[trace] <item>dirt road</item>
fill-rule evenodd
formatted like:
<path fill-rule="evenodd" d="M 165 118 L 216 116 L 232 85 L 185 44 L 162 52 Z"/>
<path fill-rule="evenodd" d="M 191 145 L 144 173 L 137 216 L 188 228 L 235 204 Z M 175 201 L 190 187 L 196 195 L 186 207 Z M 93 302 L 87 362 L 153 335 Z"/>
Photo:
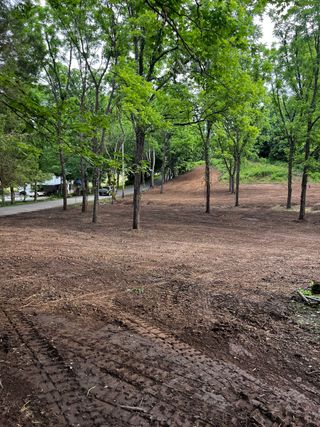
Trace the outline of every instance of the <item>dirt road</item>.
<path fill-rule="evenodd" d="M 212 215 L 203 214 L 203 188 L 202 171 L 198 169 L 166 185 L 164 196 L 156 189 L 143 196 L 143 231 L 131 231 L 131 200 L 125 200 L 115 205 L 102 205 L 100 223 L 94 226 L 90 222 L 90 214 L 82 216 L 77 207 L 65 212 L 54 210 L 0 219 L 0 380 L 0 426 L 84 426 L 320 426 L 319 403 L 320 309 L 306 308 L 291 299 L 292 293 L 312 279 L 319 278 L 319 257 L 320 213 L 316 210 L 309 213 L 308 222 L 296 222 L 296 212 L 287 212 L 279 206 L 285 201 L 285 187 L 280 185 L 243 186 L 241 208 L 232 208 L 233 199 L 215 177 Z M 316 205 L 320 187 L 312 186 L 309 196 L 310 205 Z M 295 188 L 295 203 L 300 194 Z"/>

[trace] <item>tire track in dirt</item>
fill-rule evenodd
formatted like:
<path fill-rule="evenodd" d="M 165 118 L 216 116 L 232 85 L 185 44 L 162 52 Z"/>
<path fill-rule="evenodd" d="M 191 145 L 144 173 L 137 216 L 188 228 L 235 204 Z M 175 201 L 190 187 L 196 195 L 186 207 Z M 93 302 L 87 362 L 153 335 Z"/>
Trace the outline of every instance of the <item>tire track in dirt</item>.
<path fill-rule="evenodd" d="M 184 343 L 141 320 L 126 315 L 97 329 L 86 327 L 79 328 L 79 324 L 59 316 L 49 315 L 33 316 L 5 309 L 0 319 L 7 333 L 20 340 L 29 356 L 24 373 L 36 383 L 44 407 L 58 417 L 60 426 L 102 427 L 107 426 L 182 426 L 186 427 L 259 425 L 264 426 L 280 425 L 285 426 L 320 426 L 320 416 L 317 411 L 317 402 L 312 402 L 303 395 L 291 389 L 285 391 L 273 389 L 234 365 L 211 359 Z"/>
<path fill-rule="evenodd" d="M 276 425 L 287 426 L 311 426 L 315 427 L 320 425 L 320 414 L 319 410 L 320 396 L 313 390 L 307 390 L 314 396 L 309 398 L 290 386 L 284 390 L 272 387 L 256 378 L 233 364 L 211 359 L 189 345 L 164 332 L 136 316 L 123 315 L 120 322 L 147 339 L 153 337 L 153 341 L 160 342 L 165 351 L 162 355 L 163 361 L 166 357 L 175 373 L 179 371 L 179 367 L 184 366 L 183 376 L 191 376 L 207 386 L 207 390 L 213 390 L 221 395 L 229 405 L 223 405 L 221 400 L 219 402 L 225 415 L 231 414 L 230 420 L 224 424 L 217 425 L 251 425 L 272 426 Z M 213 399 L 211 412 L 217 413 L 216 403 Z M 206 392 L 202 387 L 201 392 L 204 396 Z M 247 415 L 243 416 L 242 407 Z M 174 354 L 169 356 L 170 352 Z"/>
<path fill-rule="evenodd" d="M 132 425 L 120 417 L 114 418 L 112 413 L 116 408 L 112 403 L 108 403 L 95 402 L 93 399 L 82 386 L 72 368 L 66 363 L 56 347 L 51 340 L 41 335 L 31 320 L 26 316 L 21 313 L 12 313 L 7 310 L 2 310 L 7 321 L 6 328 L 10 335 L 13 336 L 15 341 L 20 341 L 24 346 L 30 358 L 29 363 L 25 366 L 24 375 L 32 380 L 40 391 L 38 394 L 39 399 L 43 402 L 45 409 L 57 417 L 59 423 L 57 427 L 68 426 L 72 427 L 77 426 L 119 426 Z"/>
<path fill-rule="evenodd" d="M 118 367 L 110 368 L 109 352 L 102 352 L 98 358 L 94 348 L 85 346 L 86 339 L 75 346 L 76 341 L 72 340 L 73 334 L 66 337 L 73 345 L 73 353 L 77 359 L 77 363 L 68 362 L 69 358 L 64 355 L 50 339 L 46 338 L 41 328 L 36 326 L 31 318 L 21 313 L 12 313 L 7 310 L 3 310 L 7 320 L 6 330 L 12 335 L 16 334 L 29 353 L 32 362 L 26 366 L 24 375 L 31 377 L 41 391 L 38 396 L 43 402 L 46 408 L 59 417 L 59 426 L 79 426 L 132 425 L 136 426 L 151 425 L 162 425 L 201 426 L 217 425 L 205 420 L 201 420 L 199 416 L 190 416 L 188 409 L 178 410 L 165 394 L 159 395 L 155 392 L 145 390 L 147 376 L 140 375 L 140 383 L 133 378 L 138 375 L 129 365 L 124 375 L 118 372 Z M 103 386 L 100 393 L 90 391 L 97 386 L 89 387 L 88 378 L 92 382 L 96 378 L 103 385 L 107 383 L 107 387 Z M 142 402 L 145 397 L 149 402 L 141 408 L 134 403 L 138 401 Z M 102 361 L 107 358 L 109 366 L 101 366 Z M 155 381 L 149 376 L 150 385 L 154 386 Z M 115 348 L 112 353 L 115 358 L 116 352 Z M 180 406 L 189 401 L 185 399 Z M 114 330 L 115 335 L 120 331 Z M 88 357 L 91 362 L 89 368 Z"/>

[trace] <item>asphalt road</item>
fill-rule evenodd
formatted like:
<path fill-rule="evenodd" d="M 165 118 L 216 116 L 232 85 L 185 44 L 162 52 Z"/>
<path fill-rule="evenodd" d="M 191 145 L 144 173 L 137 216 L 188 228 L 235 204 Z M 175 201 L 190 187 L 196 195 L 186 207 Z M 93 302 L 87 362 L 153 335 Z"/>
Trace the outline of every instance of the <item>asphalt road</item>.
<path fill-rule="evenodd" d="M 63 202 L 62 198 L 57 200 L 50 200 L 42 201 L 34 203 L 29 203 L 10 206 L 0 207 L 0 217 L 5 216 L 14 215 L 22 213 L 31 212 L 50 209 L 54 208 L 58 208 L 63 206 Z M 77 196 L 68 198 L 68 205 L 76 205 L 82 203 L 82 196 Z M 125 195 L 127 196 L 133 194 L 133 186 L 127 186 L 125 189 Z M 104 200 L 111 199 L 111 196 L 100 196 L 100 200 Z M 118 190 L 117 197 L 120 198 L 122 194 L 122 190 Z M 89 201 L 93 201 L 93 197 L 91 194 L 88 198 Z M 142 192 L 148 189 L 147 185 L 146 187 L 142 188 Z"/>

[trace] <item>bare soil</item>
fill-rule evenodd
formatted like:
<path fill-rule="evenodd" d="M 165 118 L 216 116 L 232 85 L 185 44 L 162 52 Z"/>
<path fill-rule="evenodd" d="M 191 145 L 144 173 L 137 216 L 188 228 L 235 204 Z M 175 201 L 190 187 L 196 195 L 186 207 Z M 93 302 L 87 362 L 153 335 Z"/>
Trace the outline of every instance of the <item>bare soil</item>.
<path fill-rule="evenodd" d="M 101 205 L 99 224 L 91 225 L 90 214 L 81 215 L 77 206 L 66 212 L 51 210 L 0 218 L 0 427 L 130 426 L 320 426 L 320 319 L 320 308 L 309 308 L 291 298 L 296 289 L 320 278 L 319 260 L 320 216 L 320 186 L 312 185 L 308 194 L 310 209 L 306 222 L 297 222 L 297 212 L 284 210 L 286 192 L 285 185 L 242 185 L 240 207 L 233 208 L 233 197 L 213 175 L 213 213 L 204 214 L 204 186 L 202 168 L 197 169 L 167 184 L 163 196 L 157 188 L 143 195 L 142 231 L 131 231 L 132 206 L 129 198 L 112 205 Z M 296 184 L 293 202 L 298 203 L 299 190 Z"/>

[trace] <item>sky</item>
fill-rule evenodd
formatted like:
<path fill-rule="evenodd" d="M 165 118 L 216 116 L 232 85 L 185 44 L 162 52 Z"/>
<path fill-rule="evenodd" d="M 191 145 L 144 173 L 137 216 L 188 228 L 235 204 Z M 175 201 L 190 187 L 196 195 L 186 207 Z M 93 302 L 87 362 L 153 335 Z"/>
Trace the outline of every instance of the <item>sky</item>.
<path fill-rule="evenodd" d="M 256 23 L 260 25 L 262 30 L 262 42 L 268 46 L 266 47 L 271 47 L 272 43 L 275 42 L 275 37 L 273 36 L 273 32 L 274 26 L 270 18 L 267 14 L 264 14 L 262 18 L 263 19 L 258 18 L 256 19 Z"/>

